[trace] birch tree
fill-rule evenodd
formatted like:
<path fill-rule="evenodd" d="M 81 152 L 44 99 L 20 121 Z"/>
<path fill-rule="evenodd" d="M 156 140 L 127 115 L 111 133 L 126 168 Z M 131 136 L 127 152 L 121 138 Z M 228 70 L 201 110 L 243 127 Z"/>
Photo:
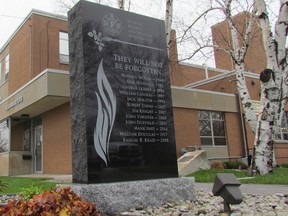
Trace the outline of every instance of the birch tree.
<path fill-rule="evenodd" d="M 166 5 L 165 22 L 166 38 L 168 53 L 169 54 L 170 37 L 172 23 L 173 15 L 173 0 L 166 0 Z"/>
<path fill-rule="evenodd" d="M 266 4 L 264 0 L 255 0 L 252 5 L 253 9 L 248 22 L 243 42 L 241 48 L 239 45 L 238 33 L 231 19 L 231 4 L 232 0 L 225 0 L 225 14 L 231 31 L 233 47 L 231 55 L 235 63 L 237 86 L 238 91 L 240 95 L 244 111 L 247 119 L 253 132 L 255 133 L 253 161 L 252 166 L 262 175 L 273 171 L 273 150 L 275 134 L 275 128 L 279 128 L 280 126 L 282 114 L 286 100 L 286 95 L 287 91 L 285 81 L 287 69 L 286 55 L 285 42 L 286 44 L 287 14 L 287 1 L 282 0 L 276 25 L 274 35 L 271 30 L 268 13 L 266 8 Z M 261 88 L 260 102 L 261 104 L 260 111 L 257 119 L 257 123 L 255 128 L 255 121 L 256 115 L 251 105 L 251 99 L 248 92 L 245 80 L 243 63 L 245 55 L 249 46 L 249 41 L 251 37 L 253 22 L 256 17 L 259 21 L 267 60 L 267 68 L 260 74 Z"/>
<path fill-rule="evenodd" d="M 264 0 L 255 0 L 255 6 L 261 26 L 264 47 L 267 59 L 267 67 L 260 75 L 260 79 L 262 84 L 261 99 L 261 111 L 258 117 L 257 131 L 254 144 L 255 150 L 254 156 L 255 160 L 255 165 L 260 174 L 265 174 L 272 171 L 273 163 L 273 148 L 274 144 L 275 128 L 279 128 L 284 107 L 287 101 L 287 84 L 285 80 L 287 76 L 287 51 L 286 46 L 288 23 L 288 0 L 281 0 L 280 5 L 278 18 L 275 27 L 274 35 L 271 31 L 269 19 L 265 2 Z"/>
<path fill-rule="evenodd" d="M 253 160 L 252 166 L 256 171 L 262 175 L 271 172 L 273 167 L 273 148 L 276 129 L 280 127 L 281 119 L 284 107 L 287 101 L 287 51 L 286 47 L 287 31 L 287 22 L 288 12 L 287 8 L 288 0 L 281 0 L 280 6 L 274 33 L 272 33 L 270 24 L 269 15 L 267 11 L 267 5 L 265 0 L 253 0 L 249 6 L 241 6 L 240 10 L 247 10 L 246 14 L 247 18 L 246 26 L 244 32 L 237 27 L 237 23 L 234 18 L 232 12 L 236 5 L 240 6 L 241 2 L 234 0 L 216 0 L 210 3 L 210 7 L 201 14 L 184 32 L 182 39 L 184 38 L 188 31 L 192 29 L 195 23 L 212 11 L 217 10 L 221 11 L 228 24 L 232 42 L 232 47 L 222 47 L 218 44 L 205 44 L 197 50 L 198 52 L 201 48 L 210 46 L 219 51 L 223 51 L 229 53 L 235 65 L 236 79 L 236 83 L 239 95 L 241 99 L 242 106 L 245 114 L 245 118 L 254 134 L 255 134 Z M 261 105 L 258 117 L 253 108 L 251 98 L 246 84 L 245 75 L 245 57 L 251 41 L 253 25 L 259 25 L 261 32 L 267 60 L 267 65 L 265 70 L 260 74 L 261 88 L 261 92 L 260 101 Z M 249 7 L 252 10 L 248 11 Z M 250 1 L 244 1 L 247 3 Z"/>

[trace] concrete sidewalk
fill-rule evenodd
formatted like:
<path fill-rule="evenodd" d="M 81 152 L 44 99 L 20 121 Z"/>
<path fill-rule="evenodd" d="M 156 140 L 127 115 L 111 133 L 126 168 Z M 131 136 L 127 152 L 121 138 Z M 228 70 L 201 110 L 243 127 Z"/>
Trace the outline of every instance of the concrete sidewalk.
<path fill-rule="evenodd" d="M 68 175 L 52 174 L 29 174 L 25 175 L 16 175 L 12 177 L 16 177 L 31 178 L 43 178 L 52 179 L 47 181 L 65 182 L 72 182 L 72 175 L 66 174 Z"/>
<path fill-rule="evenodd" d="M 288 185 L 281 185 L 261 184 L 242 184 L 240 187 L 241 192 L 243 193 L 259 195 L 266 195 L 273 194 L 277 193 L 286 194 L 288 195 Z M 49 178 L 54 179 L 51 181 L 61 182 L 65 182 L 69 183 L 72 182 L 72 175 L 60 175 L 54 174 L 56 175 L 48 174 L 30 174 L 28 175 L 19 175 L 14 177 L 18 177 L 37 178 Z M 214 183 L 195 183 L 195 190 L 202 190 L 206 192 L 212 192 L 213 184 Z"/>
<path fill-rule="evenodd" d="M 242 193 L 252 194 L 259 195 L 266 195 L 279 193 L 288 195 L 288 185 L 280 185 L 262 184 L 241 184 L 240 189 Z M 214 183 L 195 183 L 195 190 L 202 190 L 206 192 L 212 192 L 213 184 Z"/>

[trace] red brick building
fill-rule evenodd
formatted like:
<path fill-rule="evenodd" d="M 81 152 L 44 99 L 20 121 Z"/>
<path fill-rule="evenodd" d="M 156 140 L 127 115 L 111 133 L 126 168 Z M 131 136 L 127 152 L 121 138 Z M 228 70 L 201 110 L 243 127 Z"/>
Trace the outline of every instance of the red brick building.
<path fill-rule="evenodd" d="M 33 10 L 26 18 L 7 42 L 0 50 L 0 68 L 1 72 L 0 81 L 0 175 L 14 175 L 35 173 L 52 174 L 72 174 L 71 137 L 70 110 L 69 97 L 70 96 L 67 21 L 66 17 L 39 11 Z M 233 64 L 225 65 L 228 61 L 229 57 L 216 52 L 215 56 L 218 69 L 181 63 L 171 64 L 171 76 L 175 130 L 176 134 L 177 154 L 181 156 L 181 150 L 188 146 L 200 146 L 207 151 L 208 158 L 212 160 L 221 159 L 225 160 L 236 159 L 247 161 L 248 148 L 253 148 L 253 136 L 248 126 L 244 123 L 241 109 L 234 80 Z M 259 98 L 260 85 L 258 79 L 258 73 L 266 66 L 257 64 L 253 69 L 254 59 L 247 75 L 247 82 L 256 103 Z M 288 141 L 280 140 L 276 147 L 277 163 L 288 162 Z M 217 40 L 217 30 L 225 27 L 225 23 L 220 23 L 219 26 L 212 27 L 213 37 Z M 175 45 L 171 50 L 170 59 L 177 60 L 177 50 Z M 261 44 L 256 44 L 257 51 L 263 49 Z M 204 124 L 209 125 L 209 131 L 203 130 Z M 252 58 L 255 53 L 251 53 Z"/>

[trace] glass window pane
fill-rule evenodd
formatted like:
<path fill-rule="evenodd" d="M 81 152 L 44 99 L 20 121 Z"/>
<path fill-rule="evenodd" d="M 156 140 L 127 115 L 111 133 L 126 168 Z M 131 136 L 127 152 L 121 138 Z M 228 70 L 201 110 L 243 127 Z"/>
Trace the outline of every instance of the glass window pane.
<path fill-rule="evenodd" d="M 62 40 L 60 44 L 60 54 L 65 55 L 69 55 L 69 50 L 68 41 L 64 41 Z"/>
<path fill-rule="evenodd" d="M 30 129 L 26 130 L 24 132 L 24 137 L 23 150 L 26 151 L 31 151 L 31 144 L 30 139 L 31 141 L 30 134 Z"/>
<path fill-rule="evenodd" d="M 8 73 L 9 71 L 9 53 L 5 58 L 5 73 Z"/>
<path fill-rule="evenodd" d="M 214 145 L 218 146 L 221 145 L 226 145 L 226 138 L 214 138 Z"/>
<path fill-rule="evenodd" d="M 199 114 L 199 125 L 201 144 L 204 145 L 213 145 L 211 146 L 220 145 L 226 145 L 225 128 L 224 113 L 220 112 L 214 112 L 200 111 Z"/>
<path fill-rule="evenodd" d="M 286 124 L 286 119 L 282 119 L 281 126 L 281 128 L 285 128 L 287 123 Z"/>
<path fill-rule="evenodd" d="M 206 120 L 201 120 L 199 121 L 200 129 L 200 136 L 210 136 L 212 135 L 211 130 L 211 128 L 210 121 Z"/>
<path fill-rule="evenodd" d="M 223 120 L 224 118 L 224 114 L 220 112 L 211 112 L 212 118 L 212 119 Z"/>
<path fill-rule="evenodd" d="M 209 119 L 209 112 L 204 111 L 200 111 L 199 114 L 199 119 Z"/>
<path fill-rule="evenodd" d="M 202 136 L 201 141 L 201 145 L 213 145 L 212 138 L 203 138 Z"/>
<path fill-rule="evenodd" d="M 69 48 L 68 37 L 68 33 L 63 32 L 59 32 L 59 49 L 60 62 L 63 62 L 68 63 L 69 61 Z"/>
<path fill-rule="evenodd" d="M 8 120 L 3 120 L 5 121 L 0 122 L 0 152 L 7 152 L 9 149 L 9 129 Z"/>
<path fill-rule="evenodd" d="M 67 40 L 68 42 L 68 33 L 62 32 L 60 32 L 60 38 L 64 40 Z"/>
<path fill-rule="evenodd" d="M 69 62 L 69 56 L 68 55 L 64 55 L 60 54 L 60 62 Z"/>
<path fill-rule="evenodd" d="M 9 58 L 10 60 L 9 53 L 5 58 L 5 80 L 8 80 L 9 76 L 10 61 Z"/>
<path fill-rule="evenodd" d="M 282 138 L 281 139 L 281 134 L 275 134 L 275 139 L 277 140 L 281 140 Z"/>
<path fill-rule="evenodd" d="M 224 122 L 222 121 L 213 121 L 213 130 L 214 136 L 225 136 Z"/>
<path fill-rule="evenodd" d="M 286 133 L 284 133 L 283 136 L 283 140 L 288 140 L 288 134 Z"/>
<path fill-rule="evenodd" d="M 277 139 L 288 140 L 287 133 L 288 135 L 288 120 L 287 115 L 288 117 L 288 112 L 285 111 L 283 114 L 280 128 L 281 134 L 276 134 L 275 136 Z"/>

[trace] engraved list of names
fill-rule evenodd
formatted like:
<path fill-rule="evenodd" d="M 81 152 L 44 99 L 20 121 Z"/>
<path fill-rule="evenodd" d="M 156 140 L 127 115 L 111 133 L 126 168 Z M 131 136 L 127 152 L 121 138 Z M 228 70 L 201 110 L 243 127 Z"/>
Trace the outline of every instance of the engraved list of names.
<path fill-rule="evenodd" d="M 142 143 L 158 142 L 163 143 L 168 143 L 169 141 L 167 123 L 167 109 L 165 97 L 164 79 L 162 77 L 163 62 L 152 61 L 125 56 L 121 56 L 113 53 L 116 68 L 121 71 L 121 75 L 126 82 L 119 88 L 119 94 L 126 97 L 126 104 L 127 108 L 130 112 L 125 113 L 125 125 L 131 130 L 127 131 L 121 131 L 119 132 L 123 142 Z"/>

